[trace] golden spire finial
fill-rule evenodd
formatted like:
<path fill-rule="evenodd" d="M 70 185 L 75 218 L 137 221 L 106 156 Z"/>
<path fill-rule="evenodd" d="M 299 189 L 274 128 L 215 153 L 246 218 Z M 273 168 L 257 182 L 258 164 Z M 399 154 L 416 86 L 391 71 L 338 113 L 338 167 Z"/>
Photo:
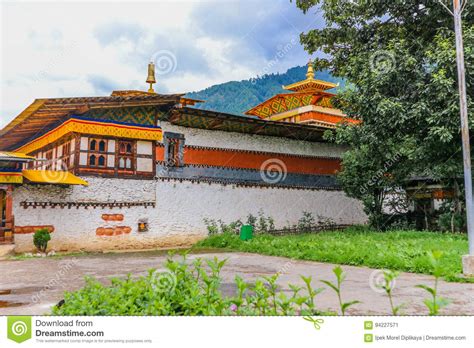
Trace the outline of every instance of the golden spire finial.
<path fill-rule="evenodd" d="M 153 84 L 156 83 L 155 74 L 155 66 L 153 62 L 150 62 L 148 65 L 148 76 L 146 82 L 150 84 L 150 88 L 148 90 L 149 93 L 154 93 Z"/>
<path fill-rule="evenodd" d="M 308 67 L 307 73 L 306 74 L 306 78 L 309 79 L 314 79 L 314 75 L 313 64 L 312 60 L 310 59 L 307 65 Z"/>

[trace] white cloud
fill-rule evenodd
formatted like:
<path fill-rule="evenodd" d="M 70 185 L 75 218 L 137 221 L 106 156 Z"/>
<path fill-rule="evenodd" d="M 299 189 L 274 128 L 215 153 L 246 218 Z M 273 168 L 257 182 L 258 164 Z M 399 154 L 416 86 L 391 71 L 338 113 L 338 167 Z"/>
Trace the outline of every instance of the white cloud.
<path fill-rule="evenodd" d="M 250 39 L 231 32 L 238 24 L 238 19 L 232 18 L 233 25 L 214 35 L 208 30 L 220 31 L 219 23 L 225 23 L 227 18 L 215 18 L 216 23 L 212 23 L 214 15 L 232 16 L 234 11 L 222 10 L 233 5 L 245 9 L 248 4 L 237 2 L 219 1 L 204 4 L 194 1 L 134 2 L 120 3 L 110 2 L 37 2 L 33 3 L 17 2 L 5 2 L 1 4 L 2 13 L 1 36 L 1 73 L 0 128 L 5 125 L 36 98 L 51 97 L 104 95 L 111 93 L 107 89 L 146 89 L 146 65 L 155 52 L 166 49 L 176 56 L 176 66 L 171 73 L 157 77 L 158 81 L 156 88 L 159 92 L 176 93 L 199 90 L 218 83 L 249 78 L 257 74 L 267 65 L 271 55 L 272 46 L 259 48 L 267 40 L 257 35 L 269 36 L 272 32 L 277 36 L 288 28 L 287 32 L 280 35 L 285 39 L 290 31 L 294 35 L 295 28 L 283 21 L 277 25 L 264 22 L 279 18 L 264 18 L 269 2 L 249 1 L 253 8 L 262 8 L 246 15 L 262 22 L 256 27 L 265 27 L 252 33 Z M 306 62 L 306 58 L 296 62 L 303 51 L 299 47 L 293 55 L 288 55 L 287 60 L 274 69 L 280 70 Z M 294 4 L 283 0 L 278 6 L 296 11 Z M 205 23 L 198 16 L 203 13 L 202 8 L 208 11 Z M 244 18 L 243 25 L 252 24 L 252 18 Z M 242 28 L 246 33 L 253 28 Z M 274 12 L 268 11 L 269 15 L 275 16 Z M 279 41 L 272 37 L 272 43 Z"/>

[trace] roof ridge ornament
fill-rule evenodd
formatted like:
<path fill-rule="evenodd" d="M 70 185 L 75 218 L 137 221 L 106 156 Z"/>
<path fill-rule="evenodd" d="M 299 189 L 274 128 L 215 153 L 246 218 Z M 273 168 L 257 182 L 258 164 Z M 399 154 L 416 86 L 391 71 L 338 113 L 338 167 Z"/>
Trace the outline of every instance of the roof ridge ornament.
<path fill-rule="evenodd" d="M 314 74 L 313 63 L 311 59 L 310 59 L 307 64 L 308 70 L 307 68 L 306 78 L 309 80 L 313 80 L 314 78 Z"/>
<path fill-rule="evenodd" d="M 148 82 L 150 86 L 148 90 L 148 93 L 155 93 L 154 89 L 153 88 L 153 84 L 156 83 L 155 72 L 155 66 L 153 62 L 150 62 L 148 65 L 148 76 L 146 82 L 147 84 Z"/>
<path fill-rule="evenodd" d="M 307 64 L 307 71 L 305 79 L 285 86 L 282 86 L 284 90 L 289 90 L 295 92 L 308 93 L 312 93 L 323 92 L 327 90 L 339 86 L 335 83 L 315 79 L 315 75 L 313 63 L 313 60 L 310 59 Z"/>

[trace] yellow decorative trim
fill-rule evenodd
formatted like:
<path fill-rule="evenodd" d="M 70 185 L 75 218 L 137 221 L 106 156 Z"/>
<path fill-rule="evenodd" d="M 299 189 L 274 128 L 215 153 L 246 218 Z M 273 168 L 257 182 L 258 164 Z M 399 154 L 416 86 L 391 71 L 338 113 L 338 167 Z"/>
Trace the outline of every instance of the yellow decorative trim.
<path fill-rule="evenodd" d="M 70 133 L 75 133 L 96 135 L 135 139 L 158 141 L 162 141 L 162 130 L 159 128 L 151 128 L 147 127 L 114 123 L 108 122 L 104 122 L 71 118 L 59 126 L 40 137 L 35 139 L 29 143 L 24 145 L 16 150 L 27 154 L 39 149 L 53 142 Z"/>
<path fill-rule="evenodd" d="M 316 105 L 309 105 L 306 106 L 276 114 L 266 118 L 273 121 L 280 121 L 284 119 L 304 113 L 312 111 L 334 116 L 347 117 L 341 110 L 333 108 L 328 108 Z"/>
<path fill-rule="evenodd" d="M 27 161 L 36 159 L 34 157 L 25 155 L 24 153 L 14 152 L 0 151 L 0 158 L 5 159 L 19 160 L 23 160 Z"/>
<path fill-rule="evenodd" d="M 23 182 L 23 177 L 21 173 L 0 173 L 0 183 L 3 184 L 22 184 Z"/>
<path fill-rule="evenodd" d="M 88 182 L 78 177 L 67 171 L 40 170 L 23 170 L 22 174 L 25 178 L 31 182 L 36 183 L 60 184 L 71 185 L 79 185 L 88 186 Z"/>
<path fill-rule="evenodd" d="M 310 79 L 305 79 L 307 80 L 300 81 L 283 87 L 283 89 L 298 92 L 312 92 L 323 91 L 334 88 L 338 86 L 338 84 L 328 82 L 320 80 Z"/>

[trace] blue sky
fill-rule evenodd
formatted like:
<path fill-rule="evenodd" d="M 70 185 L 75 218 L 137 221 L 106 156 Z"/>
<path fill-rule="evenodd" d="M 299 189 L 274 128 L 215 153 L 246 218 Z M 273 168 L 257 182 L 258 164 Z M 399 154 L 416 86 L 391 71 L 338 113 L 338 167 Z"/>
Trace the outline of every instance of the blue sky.
<path fill-rule="evenodd" d="M 299 43 L 299 34 L 309 29 L 323 26 L 321 14 L 314 11 L 305 15 L 289 0 L 246 0 L 239 1 L 217 0 L 213 1 L 197 1 L 91 2 L 1 2 L 1 33 L 2 43 L 1 78 L 2 89 L 0 105 L 0 128 L 7 123 L 36 98 L 52 97 L 109 95 L 113 89 L 146 89 L 146 66 L 150 60 L 155 61 L 158 81 L 154 89 L 161 93 L 177 93 L 199 90 L 215 84 L 233 80 L 240 80 L 273 72 L 283 72 L 290 67 L 306 64 L 309 57 Z"/>

